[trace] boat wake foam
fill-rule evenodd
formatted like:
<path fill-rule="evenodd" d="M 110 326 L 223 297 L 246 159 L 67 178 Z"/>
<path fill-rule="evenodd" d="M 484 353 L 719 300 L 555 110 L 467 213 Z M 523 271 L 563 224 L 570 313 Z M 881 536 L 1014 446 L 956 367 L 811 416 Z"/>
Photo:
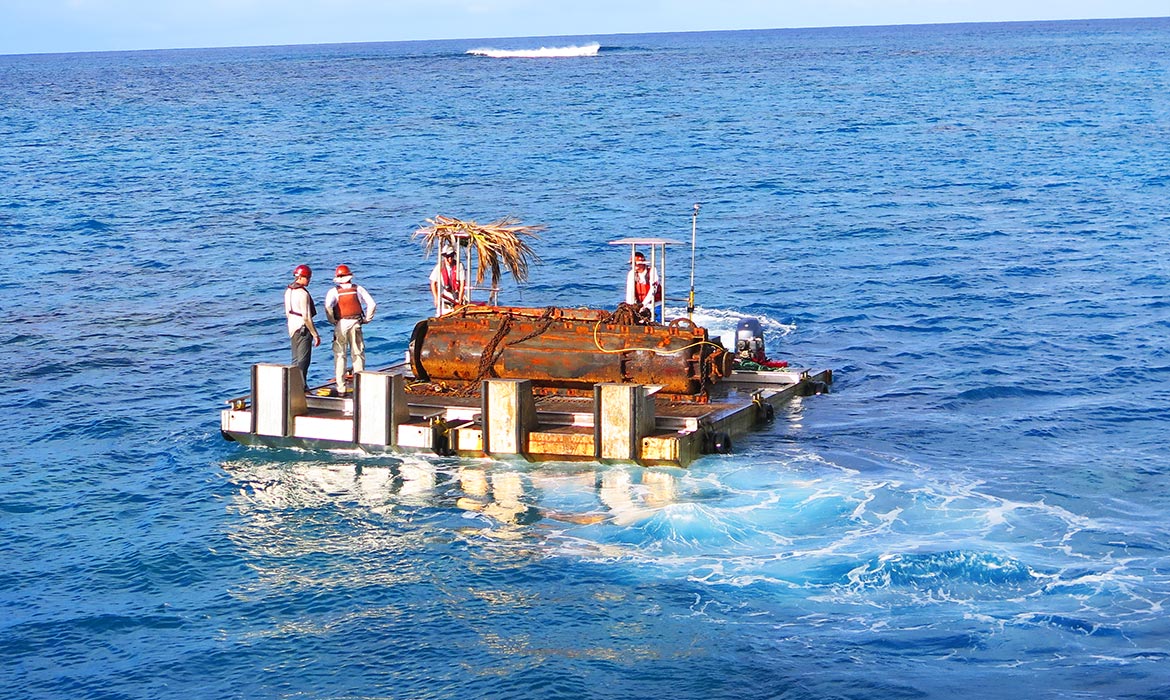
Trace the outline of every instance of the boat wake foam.
<path fill-rule="evenodd" d="M 696 307 L 692 317 L 696 324 L 707 329 L 712 338 L 718 337 L 726 348 L 735 348 L 737 323 L 742 319 L 749 317 L 756 318 L 765 332 L 767 339 L 774 341 L 790 334 L 796 329 L 795 324 L 785 324 L 764 314 L 756 313 L 747 313 L 732 309 Z M 687 317 L 685 306 L 675 308 L 667 306 L 667 318 Z"/>
<path fill-rule="evenodd" d="M 469 49 L 466 54 L 494 58 L 563 58 L 597 56 L 601 45 L 597 42 L 581 46 L 551 47 L 543 47 L 536 49 L 505 49 L 483 48 Z"/>

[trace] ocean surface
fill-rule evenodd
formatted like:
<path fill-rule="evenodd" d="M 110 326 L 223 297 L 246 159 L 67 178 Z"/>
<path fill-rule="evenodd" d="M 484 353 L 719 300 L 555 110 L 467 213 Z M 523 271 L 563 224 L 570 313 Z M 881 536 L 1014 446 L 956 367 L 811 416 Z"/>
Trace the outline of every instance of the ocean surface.
<path fill-rule="evenodd" d="M 1170 698 L 1170 270 L 1170 19 L 1135 20 L 603 36 L 0 57 L 0 412 L 0 693 L 5 698 L 137 699 L 254 698 L 736 698 Z M 836 372 L 832 394 L 797 401 L 725 456 L 705 456 L 687 470 L 247 449 L 220 438 L 221 402 L 247 391 L 251 363 L 288 361 L 281 297 L 295 264 L 312 264 L 318 305 L 334 265 L 346 262 L 380 303 L 366 337 L 371 365 L 399 361 L 414 322 L 429 313 L 428 261 L 411 233 L 437 214 L 488 221 L 508 214 L 549 227 L 535 248 L 543 260 L 522 287 L 506 279 L 502 304 L 614 307 L 623 287 L 626 253 L 605 243 L 629 235 L 690 238 L 692 204 L 699 203 L 696 293 L 700 322 L 723 333 L 743 314 L 762 320 L 771 357 Z M 671 253 L 667 294 L 685 298 L 690 258 L 684 246 Z M 597 55 L 494 59 L 488 54 L 594 45 Z M 316 350 L 310 380 L 324 382 L 331 370 L 327 345 Z"/>

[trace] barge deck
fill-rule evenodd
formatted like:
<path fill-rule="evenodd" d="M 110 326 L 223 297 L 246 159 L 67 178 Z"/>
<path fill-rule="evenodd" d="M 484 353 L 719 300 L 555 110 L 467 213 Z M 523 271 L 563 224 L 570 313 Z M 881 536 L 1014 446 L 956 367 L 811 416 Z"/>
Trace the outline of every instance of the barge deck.
<path fill-rule="evenodd" d="M 528 379 L 486 379 L 472 395 L 411 393 L 408 388 L 415 380 L 407 362 L 378 371 L 357 373 L 350 397 L 326 396 L 305 389 L 299 370 L 291 365 L 259 364 L 252 367 L 252 393 L 229 400 L 221 415 L 222 436 L 245 445 L 323 450 L 357 450 L 370 453 L 411 452 L 466 457 L 517 457 L 531 461 L 575 460 L 685 466 L 704 454 L 730 452 L 734 441 L 761 424 L 770 421 L 779 407 L 796 397 L 826 392 L 832 381 L 831 370 L 786 369 L 771 371 L 733 371 L 714 387 L 705 401 L 689 401 L 659 394 L 659 386 L 625 383 L 597 383 L 592 397 L 537 394 Z"/>

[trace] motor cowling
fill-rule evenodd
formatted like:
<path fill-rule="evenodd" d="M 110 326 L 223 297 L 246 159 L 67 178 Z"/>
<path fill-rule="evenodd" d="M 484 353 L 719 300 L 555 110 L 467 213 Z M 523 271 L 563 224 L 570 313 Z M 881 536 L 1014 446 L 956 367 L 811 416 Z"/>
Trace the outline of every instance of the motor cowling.
<path fill-rule="evenodd" d="M 762 327 L 757 318 L 751 317 L 745 317 L 738 322 L 736 330 L 736 358 L 763 364 L 766 360 L 766 354 Z"/>

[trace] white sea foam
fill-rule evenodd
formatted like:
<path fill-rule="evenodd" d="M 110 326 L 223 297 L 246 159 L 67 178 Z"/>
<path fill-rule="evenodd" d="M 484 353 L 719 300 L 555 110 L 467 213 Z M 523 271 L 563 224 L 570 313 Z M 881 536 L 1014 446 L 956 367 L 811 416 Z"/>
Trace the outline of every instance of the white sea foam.
<path fill-rule="evenodd" d="M 601 45 L 597 42 L 580 46 L 550 47 L 543 47 L 536 49 L 510 49 L 478 48 L 466 50 L 467 54 L 492 58 L 564 58 L 597 56 Z"/>
<path fill-rule="evenodd" d="M 696 307 L 692 317 L 696 325 L 707 328 L 711 336 L 720 338 L 725 347 L 731 348 L 735 347 L 736 326 L 741 319 L 752 317 L 757 319 L 765 333 L 765 343 L 787 336 L 795 330 L 796 326 L 782 323 L 763 314 L 755 313 L 747 313 L 731 309 L 727 309 Z M 667 318 L 676 318 L 686 316 L 686 309 L 682 307 L 668 307 L 666 311 Z"/>

